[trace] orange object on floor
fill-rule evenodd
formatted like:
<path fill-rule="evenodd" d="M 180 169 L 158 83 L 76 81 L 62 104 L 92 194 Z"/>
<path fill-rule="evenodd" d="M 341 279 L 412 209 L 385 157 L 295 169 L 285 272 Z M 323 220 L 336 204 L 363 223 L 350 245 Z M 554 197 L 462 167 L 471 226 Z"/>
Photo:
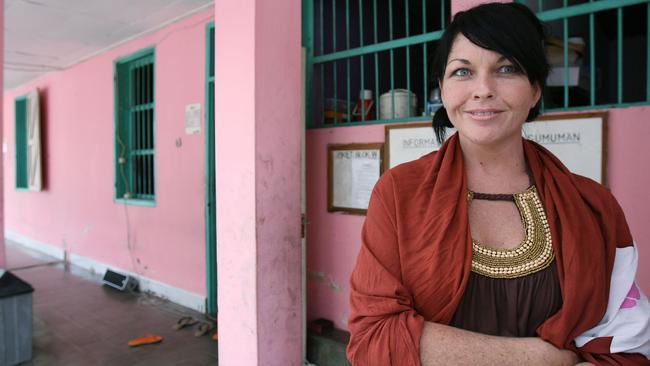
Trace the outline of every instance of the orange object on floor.
<path fill-rule="evenodd" d="M 161 342 L 163 338 L 161 336 L 150 334 L 145 334 L 144 336 L 138 337 L 128 341 L 128 345 L 131 347 L 135 347 L 150 344 L 160 343 Z"/>
<path fill-rule="evenodd" d="M 212 335 L 212 339 L 216 341 L 218 341 L 218 331 L 216 332 Z"/>

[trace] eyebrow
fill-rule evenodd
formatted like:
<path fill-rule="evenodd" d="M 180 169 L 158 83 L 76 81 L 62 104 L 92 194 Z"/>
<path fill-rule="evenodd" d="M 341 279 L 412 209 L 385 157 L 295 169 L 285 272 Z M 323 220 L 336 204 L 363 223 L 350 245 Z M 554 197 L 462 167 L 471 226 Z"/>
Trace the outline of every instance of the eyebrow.
<path fill-rule="evenodd" d="M 458 61 L 466 65 L 470 65 L 471 63 L 469 60 L 460 58 L 456 58 L 449 60 L 447 64 L 448 66 L 451 62 L 455 61 Z M 501 56 L 497 61 L 497 63 L 500 63 L 506 61 L 507 59 L 505 56 Z"/>

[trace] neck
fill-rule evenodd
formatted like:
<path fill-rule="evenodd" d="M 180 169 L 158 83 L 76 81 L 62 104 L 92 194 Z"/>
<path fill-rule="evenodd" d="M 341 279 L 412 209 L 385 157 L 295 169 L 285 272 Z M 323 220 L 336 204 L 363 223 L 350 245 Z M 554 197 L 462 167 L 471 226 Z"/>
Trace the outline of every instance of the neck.
<path fill-rule="evenodd" d="M 470 190 L 488 193 L 513 193 L 526 189 L 529 183 L 523 146 L 522 138 L 512 139 L 507 143 L 496 146 L 478 145 L 467 141 L 460 136 L 460 141 L 468 182 L 468 186 Z"/>

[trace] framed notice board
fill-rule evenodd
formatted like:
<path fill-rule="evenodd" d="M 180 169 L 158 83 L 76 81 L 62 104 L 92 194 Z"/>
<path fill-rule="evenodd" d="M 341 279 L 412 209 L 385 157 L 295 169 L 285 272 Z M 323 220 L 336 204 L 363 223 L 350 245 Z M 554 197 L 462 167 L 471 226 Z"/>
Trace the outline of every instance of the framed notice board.
<path fill-rule="evenodd" d="M 366 213 L 372 189 L 383 171 L 382 166 L 384 143 L 365 143 L 363 144 L 336 144 L 328 145 L 328 212 L 344 212 L 363 215 Z"/>
<path fill-rule="evenodd" d="M 605 185 L 607 184 L 607 113 L 602 111 L 597 113 L 579 113 L 546 115 L 538 117 L 535 121 L 523 124 L 522 134 L 525 138 L 540 144 L 553 153 L 571 172 L 585 176 Z M 385 125 L 386 141 L 386 153 L 384 165 L 385 171 L 404 162 L 414 160 L 428 153 L 439 149 L 440 145 L 437 141 L 430 123 L 415 123 L 399 125 Z M 457 130 L 448 128 L 446 136 L 450 137 Z"/>
<path fill-rule="evenodd" d="M 561 160 L 564 165 L 572 172 L 592 179 L 606 186 L 607 168 L 607 111 L 597 113 L 559 114 L 538 117 L 534 122 L 524 123 L 523 132 L 525 138 L 538 143 L 545 147 Z"/>
<path fill-rule="evenodd" d="M 415 160 L 422 156 L 439 149 L 441 145 L 438 142 L 430 122 L 423 123 L 415 123 L 396 125 L 385 125 L 386 155 L 383 169 L 387 170 L 402 163 Z M 451 128 L 447 128 L 446 133 L 447 139 L 457 131 Z"/>

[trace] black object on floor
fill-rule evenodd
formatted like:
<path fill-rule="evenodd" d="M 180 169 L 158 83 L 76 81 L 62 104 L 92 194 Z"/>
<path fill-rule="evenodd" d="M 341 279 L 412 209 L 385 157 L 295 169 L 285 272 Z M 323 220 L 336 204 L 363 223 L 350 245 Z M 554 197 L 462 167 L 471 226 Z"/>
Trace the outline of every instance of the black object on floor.
<path fill-rule="evenodd" d="M 0 365 L 4 365 L 11 366 L 31 360 L 32 356 L 32 322 L 33 304 L 32 295 L 33 289 L 31 285 L 14 275 L 8 271 L 4 271 L 0 276 Z"/>
<path fill-rule="evenodd" d="M 32 360 L 20 366 L 114 366 L 118 365 L 141 366 L 181 366 L 218 366 L 218 343 L 208 337 L 194 337 L 192 329 L 173 330 L 170 326 L 183 316 L 191 316 L 197 319 L 204 319 L 203 314 L 159 298 L 145 294 L 118 291 L 102 285 L 102 274 L 96 274 L 72 265 L 67 270 L 63 264 L 51 264 L 53 259 L 8 242 L 7 248 L 7 266 L 11 268 L 41 261 L 43 265 L 12 271 L 33 286 L 33 347 Z M 164 337 L 164 341 L 153 347 L 128 347 L 127 341 L 146 333 L 154 333 Z"/>

